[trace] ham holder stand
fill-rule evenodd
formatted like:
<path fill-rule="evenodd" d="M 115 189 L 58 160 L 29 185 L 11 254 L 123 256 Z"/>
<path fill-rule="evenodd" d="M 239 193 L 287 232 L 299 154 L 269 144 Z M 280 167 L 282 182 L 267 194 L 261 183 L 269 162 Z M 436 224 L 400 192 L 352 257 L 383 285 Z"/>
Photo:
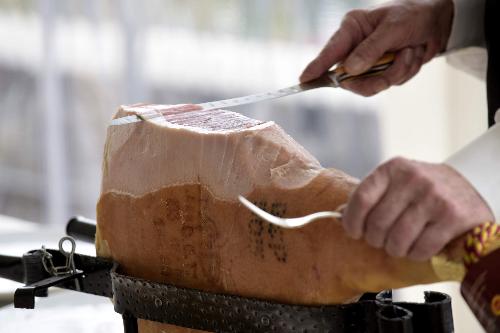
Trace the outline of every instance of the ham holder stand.
<path fill-rule="evenodd" d="M 430 291 L 425 292 L 425 303 L 393 302 L 391 291 L 383 291 L 377 294 L 366 293 L 355 303 L 319 306 L 290 305 L 232 295 L 218 294 L 149 281 L 121 274 L 119 265 L 107 259 L 75 253 L 76 244 L 74 238 L 93 243 L 96 229 L 95 224 L 85 218 L 74 217 L 67 224 L 67 236 L 60 239 L 59 249 L 39 249 L 30 251 L 18 257 L 0 255 L 0 277 L 26 284 L 15 291 L 14 304 L 16 308 L 35 309 L 35 297 L 48 297 L 48 287 L 57 287 L 113 299 L 114 310 L 122 315 L 125 333 L 138 333 L 137 318 L 195 329 L 221 333 L 238 332 L 258 333 L 263 332 L 330 333 L 411 333 L 415 332 L 438 333 L 450 333 L 454 331 L 450 297 L 442 293 Z M 64 243 L 71 243 L 71 251 L 64 250 Z"/>

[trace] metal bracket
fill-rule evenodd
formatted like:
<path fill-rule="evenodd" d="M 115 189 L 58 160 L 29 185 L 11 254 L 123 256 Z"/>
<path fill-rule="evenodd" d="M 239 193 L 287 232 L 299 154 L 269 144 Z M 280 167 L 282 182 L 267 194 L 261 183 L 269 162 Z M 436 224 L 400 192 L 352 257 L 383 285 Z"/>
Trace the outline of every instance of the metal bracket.
<path fill-rule="evenodd" d="M 76 281 L 84 275 L 83 271 L 77 270 L 76 269 L 76 273 L 70 273 L 56 276 L 52 276 L 48 278 L 26 286 L 19 288 L 15 291 L 14 298 L 14 304 L 15 308 L 34 309 L 35 305 L 35 296 L 37 296 L 41 293 L 45 293 L 49 287 L 68 282 L 74 280 Z"/>
<path fill-rule="evenodd" d="M 84 277 L 83 271 L 77 270 L 75 266 L 74 257 L 76 246 L 75 240 L 72 237 L 67 236 L 60 238 L 59 245 L 59 253 L 65 257 L 65 264 L 61 266 L 55 266 L 53 259 L 53 255 L 42 246 L 41 252 L 41 262 L 46 272 L 52 276 L 35 282 L 30 283 L 23 287 L 16 289 L 14 296 L 14 304 L 15 308 L 20 308 L 33 309 L 35 305 L 35 296 L 46 296 L 49 287 L 69 282 L 74 281 L 75 290 L 80 291 L 80 278 Z M 63 246 L 67 240 L 71 245 L 70 251 L 66 251 Z M 38 258 L 40 255 L 34 255 Z M 25 255 L 29 256 L 30 254 Z"/>

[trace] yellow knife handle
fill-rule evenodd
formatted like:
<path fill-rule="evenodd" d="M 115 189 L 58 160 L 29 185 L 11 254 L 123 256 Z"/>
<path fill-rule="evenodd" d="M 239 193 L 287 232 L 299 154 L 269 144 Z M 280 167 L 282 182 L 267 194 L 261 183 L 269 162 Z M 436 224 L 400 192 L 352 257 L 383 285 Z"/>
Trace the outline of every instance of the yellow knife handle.
<path fill-rule="evenodd" d="M 327 73 L 328 77 L 337 85 L 344 81 L 374 76 L 382 74 L 383 72 L 393 64 L 395 57 L 395 53 L 387 53 L 377 61 L 371 68 L 364 72 L 360 74 L 356 75 L 351 75 L 346 72 L 343 64 L 340 64 L 333 69 Z"/>

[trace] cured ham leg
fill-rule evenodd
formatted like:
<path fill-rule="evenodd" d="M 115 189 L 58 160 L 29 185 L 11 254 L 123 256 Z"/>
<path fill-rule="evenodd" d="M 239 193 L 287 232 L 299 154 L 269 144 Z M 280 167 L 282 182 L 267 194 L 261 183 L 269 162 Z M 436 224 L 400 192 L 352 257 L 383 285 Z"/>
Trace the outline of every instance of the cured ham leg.
<path fill-rule="evenodd" d="M 274 123 L 257 121 L 229 111 L 204 112 L 191 105 L 172 107 L 153 105 L 136 105 L 121 108 L 115 116 L 162 112 L 164 116 L 136 123 L 109 127 L 105 147 L 101 196 L 97 206 L 98 231 L 96 244 L 98 255 L 112 258 L 119 263 L 126 274 L 160 282 L 168 282 L 179 286 L 297 304 L 327 304 L 349 302 L 365 292 L 439 281 L 444 278 L 435 262 L 415 262 L 405 259 L 394 259 L 360 241 L 352 240 L 345 235 L 338 220 L 325 219 L 298 229 L 282 229 L 260 220 L 238 202 L 237 196 L 241 194 L 273 214 L 290 217 L 300 216 L 322 210 L 332 210 L 345 203 L 358 181 L 339 170 L 323 168 L 318 161 Z M 191 332 L 152 322 L 140 321 L 140 332 Z"/>

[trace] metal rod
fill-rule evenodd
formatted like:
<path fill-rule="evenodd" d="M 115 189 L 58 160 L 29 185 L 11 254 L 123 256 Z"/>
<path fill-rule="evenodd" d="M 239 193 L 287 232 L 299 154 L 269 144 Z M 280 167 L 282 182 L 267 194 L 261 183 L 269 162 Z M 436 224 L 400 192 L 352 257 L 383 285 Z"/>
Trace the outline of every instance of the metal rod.
<path fill-rule="evenodd" d="M 127 312 L 126 312 L 122 315 L 124 327 L 124 333 L 138 333 L 138 327 L 137 318 Z"/>
<path fill-rule="evenodd" d="M 76 239 L 90 243 L 94 243 L 95 241 L 96 225 L 95 221 L 86 218 L 81 216 L 76 216 L 71 218 L 67 225 L 66 230 L 67 235 L 74 237 Z"/>
<path fill-rule="evenodd" d="M 0 278 L 4 278 L 10 280 L 18 282 L 24 282 L 24 271 L 22 263 L 22 258 L 18 257 L 0 255 Z"/>

